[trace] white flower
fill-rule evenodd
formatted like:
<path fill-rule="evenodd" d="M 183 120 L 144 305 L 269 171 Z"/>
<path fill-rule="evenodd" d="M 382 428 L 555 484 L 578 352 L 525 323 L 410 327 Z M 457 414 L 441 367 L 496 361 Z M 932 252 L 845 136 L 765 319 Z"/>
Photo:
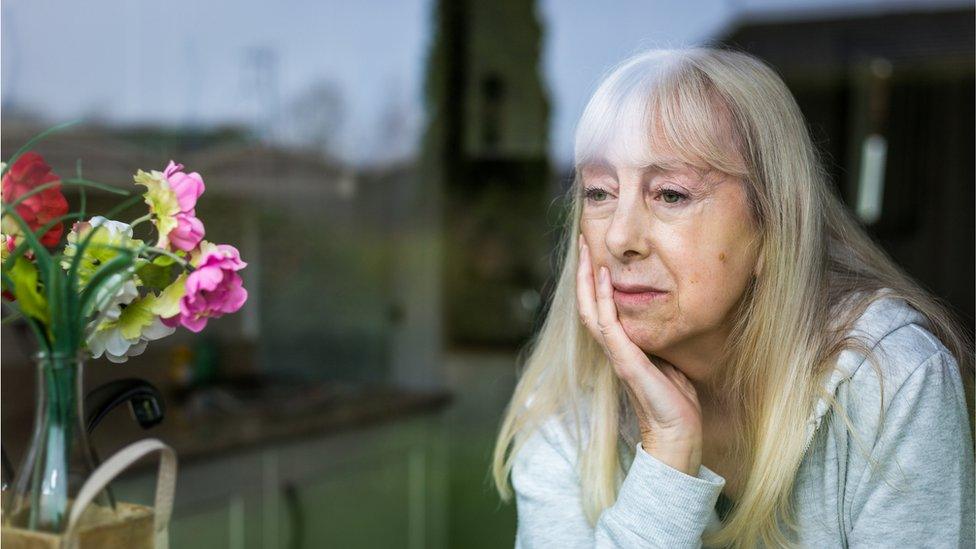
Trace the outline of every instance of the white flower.
<path fill-rule="evenodd" d="M 132 235 L 132 228 L 130 224 L 114 220 L 107 219 L 103 216 L 94 216 L 89 221 L 93 228 L 103 226 L 106 228 L 113 237 L 123 236 L 127 239 L 131 239 Z"/>
<path fill-rule="evenodd" d="M 100 358 L 104 353 L 108 360 L 114 363 L 125 363 L 129 357 L 141 355 L 146 348 L 149 341 L 163 338 L 175 332 L 176 327 L 166 327 L 157 316 L 148 326 L 143 329 L 138 337 L 129 340 L 123 336 L 122 329 L 117 323 L 109 328 L 96 331 L 88 340 L 88 346 L 94 358 Z"/>
<path fill-rule="evenodd" d="M 88 346 L 94 358 L 100 358 L 104 353 L 107 359 L 116 363 L 126 362 L 130 356 L 137 356 L 144 351 L 149 341 L 159 339 L 172 334 L 176 328 L 166 326 L 153 310 L 158 298 L 155 294 L 150 293 L 145 296 L 132 302 L 121 311 L 117 319 L 103 322 L 88 339 Z"/>
<path fill-rule="evenodd" d="M 102 286 L 96 291 L 95 302 L 99 314 L 95 322 L 102 323 L 108 321 L 117 321 L 120 317 L 123 305 L 127 305 L 139 296 L 138 287 L 131 270 L 110 276 Z"/>

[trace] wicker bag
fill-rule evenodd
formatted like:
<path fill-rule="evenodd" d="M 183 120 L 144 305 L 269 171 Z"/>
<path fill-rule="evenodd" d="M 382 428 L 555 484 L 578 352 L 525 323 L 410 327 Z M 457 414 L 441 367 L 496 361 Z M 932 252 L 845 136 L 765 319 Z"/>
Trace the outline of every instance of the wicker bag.
<path fill-rule="evenodd" d="M 67 527 L 62 535 L 27 530 L 4 526 L 2 532 L 2 546 L 6 549 L 168 549 L 168 527 L 173 505 L 177 464 L 176 456 L 172 448 L 156 439 L 143 439 L 123 448 L 100 465 L 82 487 L 71 508 Z M 154 452 L 160 452 L 160 458 L 154 504 L 153 508 L 124 502 L 118 503 L 116 513 L 92 503 L 94 498 L 112 480 L 137 461 Z M 83 514 L 86 521 L 80 523 Z"/>

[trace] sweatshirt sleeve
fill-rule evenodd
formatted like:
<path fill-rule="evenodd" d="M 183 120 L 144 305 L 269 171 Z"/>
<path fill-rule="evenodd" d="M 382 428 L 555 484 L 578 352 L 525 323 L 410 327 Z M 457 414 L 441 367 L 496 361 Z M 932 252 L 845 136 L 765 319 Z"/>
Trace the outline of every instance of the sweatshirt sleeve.
<path fill-rule="evenodd" d="M 871 458 L 879 465 L 876 473 L 867 465 L 854 490 L 851 508 L 851 527 L 848 539 L 851 547 L 974 547 L 974 453 L 961 376 L 954 357 L 940 350 L 914 370 L 896 391 L 884 416 L 884 425 L 871 450 Z"/>
<path fill-rule="evenodd" d="M 701 548 L 701 537 L 714 511 L 714 506 L 726 480 L 703 465 L 697 477 L 685 474 L 652 457 L 638 442 L 634 461 L 628 471 L 614 504 L 603 511 L 594 528 L 588 524 L 583 511 L 575 448 L 564 428 L 549 421 L 528 438 L 513 462 L 512 481 L 516 496 L 517 514 L 516 549 L 550 548 L 627 548 L 638 547 L 661 548 Z"/>

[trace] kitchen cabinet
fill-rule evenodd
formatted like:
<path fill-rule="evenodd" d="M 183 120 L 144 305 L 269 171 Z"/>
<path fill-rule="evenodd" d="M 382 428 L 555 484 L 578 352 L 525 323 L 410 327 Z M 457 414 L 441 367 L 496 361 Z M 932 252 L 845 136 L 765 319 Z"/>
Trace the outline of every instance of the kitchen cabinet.
<path fill-rule="evenodd" d="M 426 414 L 364 427 L 197 460 L 180 466 L 170 535 L 173 548 L 250 548 L 289 549 L 331 547 L 438 548 L 446 545 L 447 456 L 442 416 Z M 151 504 L 155 477 L 148 468 L 137 474 L 117 480 L 112 486 L 118 499 Z"/>

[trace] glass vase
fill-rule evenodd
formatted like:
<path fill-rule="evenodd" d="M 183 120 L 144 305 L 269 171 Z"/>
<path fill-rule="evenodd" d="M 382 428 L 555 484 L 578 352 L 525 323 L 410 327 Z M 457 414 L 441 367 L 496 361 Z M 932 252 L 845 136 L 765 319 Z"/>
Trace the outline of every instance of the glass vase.
<path fill-rule="evenodd" d="M 83 367 L 87 356 L 83 351 L 76 354 L 50 353 L 42 351 L 34 355 L 36 371 L 36 402 L 34 426 L 31 442 L 16 473 L 14 484 L 4 503 L 4 519 L 7 524 L 24 529 L 61 534 L 66 526 L 71 500 L 93 470 L 93 461 L 84 420 L 83 395 Z"/>

